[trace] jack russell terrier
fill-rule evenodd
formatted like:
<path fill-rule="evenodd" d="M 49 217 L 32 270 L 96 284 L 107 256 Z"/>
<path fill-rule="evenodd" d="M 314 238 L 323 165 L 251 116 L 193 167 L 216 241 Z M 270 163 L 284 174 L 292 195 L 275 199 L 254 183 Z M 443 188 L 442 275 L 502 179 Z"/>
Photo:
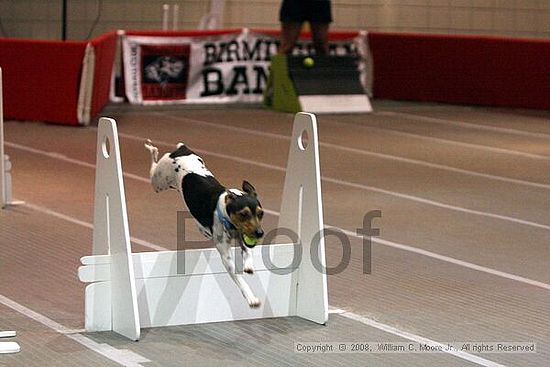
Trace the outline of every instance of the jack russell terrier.
<path fill-rule="evenodd" d="M 158 149 L 148 139 L 144 146 L 150 151 L 152 161 L 150 172 L 151 183 L 157 193 L 171 188 L 180 192 L 190 212 L 194 218 L 202 234 L 213 240 L 227 271 L 244 296 L 250 307 L 255 308 L 260 306 L 261 302 L 253 293 L 241 274 L 237 274 L 234 261 L 231 253 L 231 242 L 236 241 L 242 250 L 243 260 L 243 272 L 250 274 L 254 273 L 251 249 L 264 234 L 261 223 L 264 214 L 255 189 L 249 182 L 243 181 L 242 190 L 228 189 L 221 184 L 206 167 L 202 159 L 182 143 L 178 143 L 176 148 L 173 152 L 165 154 L 158 160 Z"/>

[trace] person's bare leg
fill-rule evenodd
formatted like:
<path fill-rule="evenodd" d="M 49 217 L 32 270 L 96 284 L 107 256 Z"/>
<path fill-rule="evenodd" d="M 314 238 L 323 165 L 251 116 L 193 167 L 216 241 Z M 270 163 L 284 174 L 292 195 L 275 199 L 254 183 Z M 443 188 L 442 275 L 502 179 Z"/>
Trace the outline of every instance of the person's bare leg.
<path fill-rule="evenodd" d="M 317 55 L 324 55 L 328 54 L 329 48 L 328 41 L 329 27 L 329 23 L 323 23 L 314 22 L 310 23 L 311 28 L 313 44 Z"/>
<path fill-rule="evenodd" d="M 299 37 L 302 28 L 302 24 L 297 22 L 283 22 L 281 25 L 281 43 L 278 52 L 280 54 L 290 54 L 292 51 Z"/>

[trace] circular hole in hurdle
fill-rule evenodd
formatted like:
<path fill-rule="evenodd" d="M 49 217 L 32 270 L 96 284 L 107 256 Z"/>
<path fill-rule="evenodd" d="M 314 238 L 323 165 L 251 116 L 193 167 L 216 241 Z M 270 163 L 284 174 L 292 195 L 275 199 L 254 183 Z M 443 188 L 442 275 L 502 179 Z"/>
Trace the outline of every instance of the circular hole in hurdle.
<path fill-rule="evenodd" d="M 298 140 L 298 145 L 301 150 L 304 151 L 306 150 L 309 142 L 309 136 L 307 130 L 303 130 L 301 134 L 299 135 Z"/>
<path fill-rule="evenodd" d="M 111 145 L 108 137 L 105 137 L 102 144 L 102 152 L 105 159 L 109 158 L 110 154 Z"/>

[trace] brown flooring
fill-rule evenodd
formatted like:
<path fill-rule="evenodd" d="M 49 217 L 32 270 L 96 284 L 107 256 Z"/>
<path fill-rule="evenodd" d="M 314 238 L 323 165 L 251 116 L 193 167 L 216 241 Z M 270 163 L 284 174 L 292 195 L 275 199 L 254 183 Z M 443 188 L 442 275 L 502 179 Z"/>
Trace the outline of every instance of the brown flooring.
<path fill-rule="evenodd" d="M 375 113 L 355 115 L 319 115 L 325 224 L 351 232 L 361 227 L 365 212 L 381 209 L 383 217 L 375 222 L 382 232 L 372 249 L 372 274 L 362 274 L 362 241 L 351 235 L 352 254 L 350 264 L 342 273 L 329 276 L 329 305 L 407 332 L 441 342 L 471 341 L 536 342 L 536 354 L 480 354 L 483 363 L 443 354 L 366 355 L 362 354 L 300 355 L 291 352 L 295 341 L 405 341 L 401 337 L 338 315 L 331 315 L 328 326 L 320 329 L 298 319 L 254 321 L 148 330 L 140 343 L 129 343 L 110 333 L 86 335 L 87 340 L 110 345 L 119 350 L 128 349 L 150 360 L 142 366 L 211 365 L 278 365 L 463 366 L 468 365 L 547 366 L 550 359 L 550 174 L 550 114 L 545 112 L 374 101 Z M 21 354 L 0 357 L 0 366 L 60 365 L 101 366 L 117 364 L 63 334 L 82 335 L 84 285 L 75 277 L 80 257 L 91 253 L 96 129 L 8 121 L 5 125 L 6 149 L 13 164 L 14 197 L 27 203 L 0 212 L 0 330 L 18 329 Z M 142 144 L 149 137 L 166 152 L 181 140 L 202 155 L 211 171 L 227 186 L 237 186 L 246 178 L 259 190 L 264 208 L 278 212 L 293 116 L 254 108 L 140 108 L 110 105 L 102 114 L 118 120 L 131 236 L 167 248 L 176 248 L 176 211 L 184 207 L 175 191 L 155 195 L 147 181 L 149 157 Z M 338 265 L 342 251 L 335 239 L 327 239 L 328 265 Z M 272 214 L 265 218 L 267 230 L 275 227 L 278 217 Z M 29 318 L 29 309 L 48 319 Z M 150 250 L 134 242 L 134 251 Z"/>

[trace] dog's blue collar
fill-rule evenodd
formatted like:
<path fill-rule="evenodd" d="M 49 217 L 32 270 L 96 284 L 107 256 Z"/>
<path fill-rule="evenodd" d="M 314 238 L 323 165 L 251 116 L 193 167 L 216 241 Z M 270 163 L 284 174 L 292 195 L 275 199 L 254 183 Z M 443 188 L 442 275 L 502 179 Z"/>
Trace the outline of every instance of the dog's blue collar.
<path fill-rule="evenodd" d="M 221 204 L 224 198 L 220 198 L 218 201 L 216 208 L 216 214 L 218 218 L 218 219 L 223 225 L 226 230 L 236 230 L 236 229 L 235 225 L 231 222 L 224 210 L 222 209 Z"/>

